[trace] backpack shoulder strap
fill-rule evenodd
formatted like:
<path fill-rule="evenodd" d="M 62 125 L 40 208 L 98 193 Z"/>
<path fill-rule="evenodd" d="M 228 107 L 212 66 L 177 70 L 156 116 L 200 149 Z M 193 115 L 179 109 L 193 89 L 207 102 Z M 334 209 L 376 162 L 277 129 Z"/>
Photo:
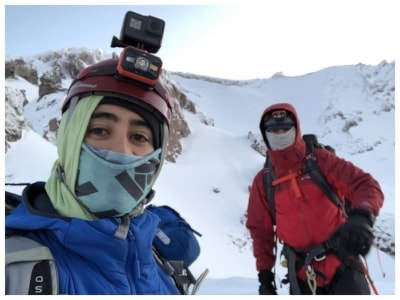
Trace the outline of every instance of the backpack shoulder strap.
<path fill-rule="evenodd" d="M 192 285 L 195 286 L 198 284 L 196 279 L 192 273 L 189 268 L 183 261 L 173 260 L 166 260 L 153 245 L 153 255 L 155 259 L 158 264 L 163 270 L 171 279 L 177 288 L 181 295 L 190 295 L 191 293 L 190 288 Z"/>
<path fill-rule="evenodd" d="M 343 205 L 339 200 L 337 194 L 333 190 L 331 186 L 327 181 L 318 164 L 316 156 L 314 152 L 314 148 L 325 148 L 318 143 L 316 136 L 312 134 L 302 136 L 306 144 L 306 150 L 305 169 L 300 170 L 301 174 L 309 173 L 311 178 L 319 187 L 328 198 L 338 207 L 345 213 L 345 209 Z"/>
<path fill-rule="evenodd" d="M 25 236 L 15 235 L 5 237 L 5 294 L 10 295 L 54 295 L 58 294 L 58 285 L 59 287 L 57 268 L 53 256 L 47 247 Z"/>
<path fill-rule="evenodd" d="M 17 194 L 7 191 L 5 191 L 5 214 L 6 216 L 10 214 L 19 204 L 21 201 L 21 196 Z"/>
<path fill-rule="evenodd" d="M 271 216 L 273 225 L 276 225 L 275 210 L 275 203 L 274 201 L 275 189 L 272 183 L 275 178 L 274 172 L 272 164 L 267 156 L 264 166 L 263 175 L 264 173 L 264 186 L 269 206 Z"/>

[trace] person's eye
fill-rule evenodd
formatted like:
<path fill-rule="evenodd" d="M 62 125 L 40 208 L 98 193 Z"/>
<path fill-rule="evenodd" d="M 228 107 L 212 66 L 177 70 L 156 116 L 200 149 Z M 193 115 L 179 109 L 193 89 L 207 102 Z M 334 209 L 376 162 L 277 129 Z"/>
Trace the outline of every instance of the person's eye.
<path fill-rule="evenodd" d="M 90 136 L 95 137 L 95 136 L 99 137 L 103 137 L 107 135 L 109 133 L 105 128 L 99 127 L 92 127 L 87 130 L 87 135 Z"/>
<path fill-rule="evenodd" d="M 133 134 L 132 134 L 130 138 L 133 143 L 148 143 L 150 142 L 150 138 L 146 135 L 139 133 L 135 133 Z"/>

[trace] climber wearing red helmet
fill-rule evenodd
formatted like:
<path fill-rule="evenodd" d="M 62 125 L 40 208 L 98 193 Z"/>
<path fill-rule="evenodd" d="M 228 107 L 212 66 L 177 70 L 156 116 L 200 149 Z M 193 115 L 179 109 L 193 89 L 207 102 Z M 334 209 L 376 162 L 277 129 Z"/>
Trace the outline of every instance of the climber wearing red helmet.
<path fill-rule="evenodd" d="M 161 169 L 166 152 L 171 114 L 171 101 L 160 83 L 148 86 L 119 74 L 117 68 L 118 60 L 109 59 L 82 70 L 70 87 L 62 108 L 62 115 L 57 138 L 58 158 L 55 162 L 48 181 L 31 184 L 24 190 L 21 204 L 6 218 L 6 232 L 22 231 L 29 238 L 47 247 L 53 255 L 58 275 L 57 294 L 178 294 L 176 286 L 156 262 L 152 252 L 152 242 L 160 218 L 143 208 L 154 193 L 152 187 Z M 7 272 L 6 284 L 8 291 L 16 291 L 19 283 Z M 24 274 L 19 274 L 18 279 L 22 281 Z"/>

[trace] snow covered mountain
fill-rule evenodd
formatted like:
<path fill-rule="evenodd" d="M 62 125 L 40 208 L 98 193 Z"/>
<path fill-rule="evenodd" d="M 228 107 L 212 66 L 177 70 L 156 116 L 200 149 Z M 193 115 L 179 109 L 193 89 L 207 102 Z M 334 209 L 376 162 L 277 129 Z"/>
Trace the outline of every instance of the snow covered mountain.
<path fill-rule="evenodd" d="M 375 66 L 363 65 L 333 66 L 316 72 L 295 77 L 287 77 L 279 72 L 270 78 L 241 81 L 235 81 L 181 73 L 174 73 L 164 70 L 162 78 L 174 99 L 174 117 L 167 161 L 155 187 L 156 191 L 155 204 L 166 204 L 175 207 L 203 236 L 200 240 L 203 252 L 193 266 L 194 273 L 198 274 L 206 267 L 210 268 L 210 279 L 225 281 L 230 278 L 248 278 L 248 284 L 241 290 L 234 287 L 217 290 L 213 288 L 215 281 L 205 282 L 205 292 L 230 294 L 257 293 L 256 273 L 250 238 L 245 226 L 248 189 L 255 174 L 263 165 L 265 148 L 258 130 L 259 119 L 264 109 L 274 102 L 290 102 L 297 108 L 301 120 L 302 133 L 316 133 L 322 143 L 332 145 L 338 154 L 369 172 L 379 181 L 385 194 L 385 202 L 375 226 L 379 251 L 371 251 L 371 260 L 375 261 L 379 252 L 384 265 L 385 278 L 379 281 L 379 266 L 374 272 L 385 294 L 394 293 L 395 217 L 394 201 L 395 141 L 394 131 L 395 117 L 395 63 L 383 61 Z M 48 52 L 32 57 L 6 57 L 5 106 L 5 130 L 6 135 L 5 182 L 28 182 L 46 179 L 56 155 L 56 133 L 60 117 L 60 108 L 68 86 L 82 67 L 115 55 L 106 53 L 100 49 L 71 48 Z M 20 191 L 19 187 L 6 186 L 8 190 Z"/>

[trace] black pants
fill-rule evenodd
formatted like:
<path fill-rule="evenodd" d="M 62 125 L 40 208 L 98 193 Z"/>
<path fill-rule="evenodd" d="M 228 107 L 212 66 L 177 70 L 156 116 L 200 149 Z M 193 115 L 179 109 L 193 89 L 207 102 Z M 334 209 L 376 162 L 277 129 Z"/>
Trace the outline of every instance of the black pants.
<path fill-rule="evenodd" d="M 354 261 L 353 266 L 348 266 L 342 265 L 337 272 L 334 277 L 332 281 L 328 286 L 322 287 L 317 287 L 316 294 L 319 295 L 369 295 L 371 294 L 368 282 L 363 271 L 359 262 Z M 302 295 L 310 295 L 311 292 L 306 281 L 298 280 L 299 287 L 301 291 Z"/>

